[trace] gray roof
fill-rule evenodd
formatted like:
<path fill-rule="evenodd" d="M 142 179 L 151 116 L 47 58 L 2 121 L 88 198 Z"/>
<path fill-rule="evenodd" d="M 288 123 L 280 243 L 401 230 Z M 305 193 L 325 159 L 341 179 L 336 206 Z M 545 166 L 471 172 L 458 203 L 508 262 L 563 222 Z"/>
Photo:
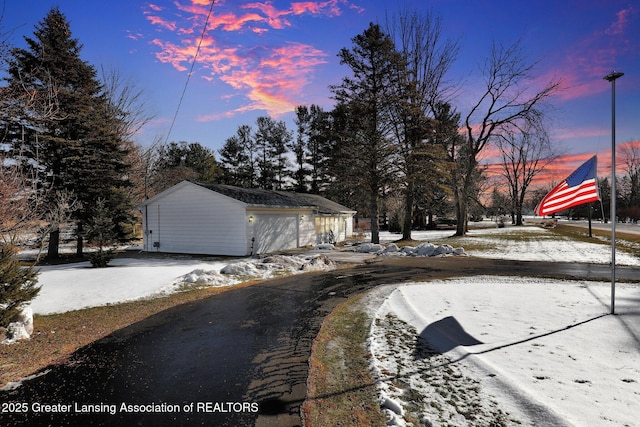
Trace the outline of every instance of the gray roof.
<path fill-rule="evenodd" d="M 356 211 L 318 195 L 292 192 L 238 187 L 227 185 L 217 184 L 193 183 L 197 185 L 224 195 L 247 204 L 254 207 L 280 207 L 311 208 L 325 214 L 352 213 Z"/>

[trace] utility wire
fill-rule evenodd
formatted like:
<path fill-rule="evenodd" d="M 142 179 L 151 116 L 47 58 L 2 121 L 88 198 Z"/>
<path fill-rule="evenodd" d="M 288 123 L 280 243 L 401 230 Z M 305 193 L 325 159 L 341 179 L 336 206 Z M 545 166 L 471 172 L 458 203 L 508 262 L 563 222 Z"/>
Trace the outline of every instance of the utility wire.
<path fill-rule="evenodd" d="M 191 77 L 196 63 L 197 59 L 208 25 L 214 6 L 215 0 L 212 0 L 208 14 L 198 44 L 197 49 L 192 62 L 185 84 L 170 127 L 165 140 L 165 143 L 167 143 L 175 123 L 187 89 Z"/>

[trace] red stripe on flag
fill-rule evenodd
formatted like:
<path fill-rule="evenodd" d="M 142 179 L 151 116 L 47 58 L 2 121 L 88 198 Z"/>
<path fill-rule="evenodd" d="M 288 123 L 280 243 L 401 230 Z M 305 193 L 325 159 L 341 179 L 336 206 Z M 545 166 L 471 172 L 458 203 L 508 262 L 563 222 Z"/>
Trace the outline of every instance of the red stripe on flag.
<path fill-rule="evenodd" d="M 574 187 L 568 187 L 566 181 L 564 181 L 553 189 L 540 203 L 536 209 L 536 213 L 541 216 L 547 215 L 576 206 L 586 203 L 599 200 L 595 179 L 589 179 Z"/>

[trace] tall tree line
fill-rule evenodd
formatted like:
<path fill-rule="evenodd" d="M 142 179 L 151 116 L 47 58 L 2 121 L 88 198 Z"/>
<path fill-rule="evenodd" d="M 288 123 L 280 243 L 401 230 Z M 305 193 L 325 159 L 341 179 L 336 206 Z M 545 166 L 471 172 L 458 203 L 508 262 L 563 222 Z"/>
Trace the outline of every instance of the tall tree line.
<path fill-rule="evenodd" d="M 299 105 L 295 111 L 295 129 L 290 132 L 282 121 L 260 116 L 253 125 L 241 125 L 216 154 L 198 143 L 163 143 L 145 151 L 131 142 L 132 133 L 145 119 L 138 117 L 137 94 L 118 89 L 117 74 L 100 83 L 95 69 L 80 58 L 81 45 L 71 37 L 68 21 L 54 8 L 27 41 L 28 49 L 13 49 L 8 84 L 4 93 L 11 93 L 10 101 L 3 104 L 1 119 L 5 141 L 10 141 L 14 156 L 37 177 L 31 180 L 53 217 L 75 221 L 80 253 L 84 226 L 94 213 L 96 197 L 103 197 L 112 210 L 123 214 L 116 219 L 120 238 L 125 236 L 131 225 L 129 213 L 134 198 L 148 197 L 183 179 L 220 182 L 246 187 L 293 190 L 326 195 L 356 209 L 371 219 L 372 239 L 377 242 L 379 218 L 390 195 L 399 195 L 403 202 L 397 218 L 405 239 L 409 239 L 417 218 L 443 212 L 445 204 L 453 202 L 458 220 L 458 234 L 464 234 L 470 205 L 478 201 L 478 184 L 483 175 L 477 158 L 487 145 L 502 139 L 514 129 L 526 129 L 526 123 L 541 122 L 542 105 L 558 86 L 552 83 L 536 93 L 523 86 L 531 76 L 533 65 L 525 61 L 519 43 L 506 48 L 494 46 L 483 68 L 487 89 L 464 116 L 451 104 L 454 86 L 445 78 L 458 53 L 457 43 L 445 37 L 441 21 L 430 12 L 423 14 L 406 10 L 387 20 L 386 28 L 373 23 L 337 54 L 348 75 L 331 87 L 335 104 L 329 112 L 316 105 Z M 59 221 L 51 221 L 50 256 L 56 256 Z"/>
<path fill-rule="evenodd" d="M 133 142 L 124 138 L 128 135 L 127 111 L 122 110 L 99 79 L 96 69 L 81 58 L 82 45 L 72 35 L 70 24 L 58 8 L 53 8 L 36 27 L 32 37 L 25 37 L 26 48 L 11 48 L 8 57 L 8 76 L 3 90 L 2 121 L 0 125 L 4 143 L 10 157 L 19 164 L 28 180 L 32 198 L 40 201 L 42 218 L 48 221 L 48 257 L 55 258 L 59 256 L 60 224 L 55 218 L 69 219 L 76 224 L 77 254 L 82 254 L 86 226 L 95 213 L 96 200 L 101 197 L 109 210 L 117 236 L 121 241 L 131 235 L 133 225 L 132 204 L 129 194 L 130 182 L 128 178 L 129 165 L 127 158 Z"/>
<path fill-rule="evenodd" d="M 448 202 L 453 202 L 457 219 L 457 234 L 465 234 L 471 206 L 479 204 L 479 185 L 483 175 L 478 159 L 484 149 L 514 129 L 525 129 L 543 121 L 544 103 L 559 87 L 559 82 L 551 82 L 537 92 L 525 87 L 531 80 L 534 64 L 527 62 L 519 42 L 506 47 L 494 45 L 482 68 L 486 87 L 464 117 L 453 106 L 450 99 L 454 88 L 445 77 L 457 55 L 458 43 L 444 37 L 440 20 L 431 13 L 422 14 L 405 10 L 388 21 L 386 30 L 374 22 L 362 33 L 353 38 L 351 47 L 342 49 L 338 54 L 342 65 L 348 67 L 348 75 L 331 88 L 336 103 L 334 109 L 326 114 L 318 109 L 299 107 L 296 111 L 297 136 L 289 145 L 296 163 L 295 170 L 287 177 L 291 188 L 305 191 L 322 192 L 367 214 L 371 222 L 372 240 L 377 243 L 379 218 L 388 194 L 401 193 L 404 207 L 400 221 L 404 239 L 410 239 L 417 212 L 430 216 Z M 228 139 L 221 153 L 222 166 L 229 183 L 240 185 L 256 185 L 266 188 L 282 188 L 282 179 L 274 183 L 271 159 L 278 159 L 272 142 L 271 154 L 248 127 L 240 127 L 236 135 Z M 518 190 L 517 200 L 523 199 Z"/>
<path fill-rule="evenodd" d="M 219 150 L 220 164 L 222 171 L 220 181 L 226 184 L 238 186 L 280 190 L 291 189 L 302 192 L 320 193 L 326 191 L 329 180 L 328 162 L 331 156 L 332 136 L 332 116 L 317 105 L 306 106 L 301 105 L 296 108 L 296 132 L 289 131 L 283 121 L 278 121 L 266 116 L 259 117 L 256 121 L 255 128 L 249 125 L 240 125 L 234 135 L 226 139 L 223 147 Z"/>
<path fill-rule="evenodd" d="M 296 132 L 276 131 L 275 121 L 262 117 L 257 120 L 257 130 L 248 125 L 241 125 L 220 151 L 221 180 L 227 184 L 275 189 L 285 188 L 324 194 L 356 209 L 371 219 L 372 241 L 378 241 L 380 215 L 388 209 L 385 204 L 392 195 L 401 195 L 403 208 L 395 214 L 405 239 L 411 239 L 411 230 L 419 218 L 445 212 L 447 205 L 452 205 L 456 215 L 458 236 L 466 233 L 468 219 L 481 201 L 482 183 L 485 177 L 479 158 L 488 145 L 502 147 L 505 166 L 505 176 L 510 180 L 514 209 L 520 219 L 525 192 L 532 178 L 550 158 L 545 128 L 547 103 L 560 87 L 559 81 L 551 81 L 541 86 L 533 81 L 536 62 L 528 61 L 520 42 L 509 45 L 494 44 L 480 68 L 484 83 L 477 98 L 464 113 L 453 107 L 453 95 L 461 88 L 447 80 L 447 75 L 458 54 L 458 43 L 445 37 L 441 20 L 431 12 L 421 13 L 403 10 L 387 20 L 386 28 L 374 23 L 352 39 L 352 45 L 340 50 L 338 56 L 348 72 L 341 82 L 330 87 L 335 101 L 334 109 L 325 112 L 318 106 L 299 106 L 296 110 Z M 520 165 L 530 165 L 533 160 L 534 169 L 522 170 Z M 531 147 L 523 158 L 523 146 Z M 532 135 L 530 129 L 540 130 L 539 134 Z"/>

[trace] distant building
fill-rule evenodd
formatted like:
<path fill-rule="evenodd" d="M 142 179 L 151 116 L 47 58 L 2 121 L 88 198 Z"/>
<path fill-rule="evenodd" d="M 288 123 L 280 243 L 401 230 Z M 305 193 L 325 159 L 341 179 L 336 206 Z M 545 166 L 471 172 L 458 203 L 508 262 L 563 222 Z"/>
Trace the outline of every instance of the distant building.
<path fill-rule="evenodd" d="M 355 211 L 317 195 L 290 192 L 243 188 L 216 184 L 204 184 L 184 181 L 145 201 L 136 208 L 142 212 L 143 224 L 144 250 L 151 252 L 202 254 L 240 256 L 266 253 L 307 246 L 329 241 L 331 237 L 337 242 L 344 240 L 353 233 L 353 218 Z"/>

